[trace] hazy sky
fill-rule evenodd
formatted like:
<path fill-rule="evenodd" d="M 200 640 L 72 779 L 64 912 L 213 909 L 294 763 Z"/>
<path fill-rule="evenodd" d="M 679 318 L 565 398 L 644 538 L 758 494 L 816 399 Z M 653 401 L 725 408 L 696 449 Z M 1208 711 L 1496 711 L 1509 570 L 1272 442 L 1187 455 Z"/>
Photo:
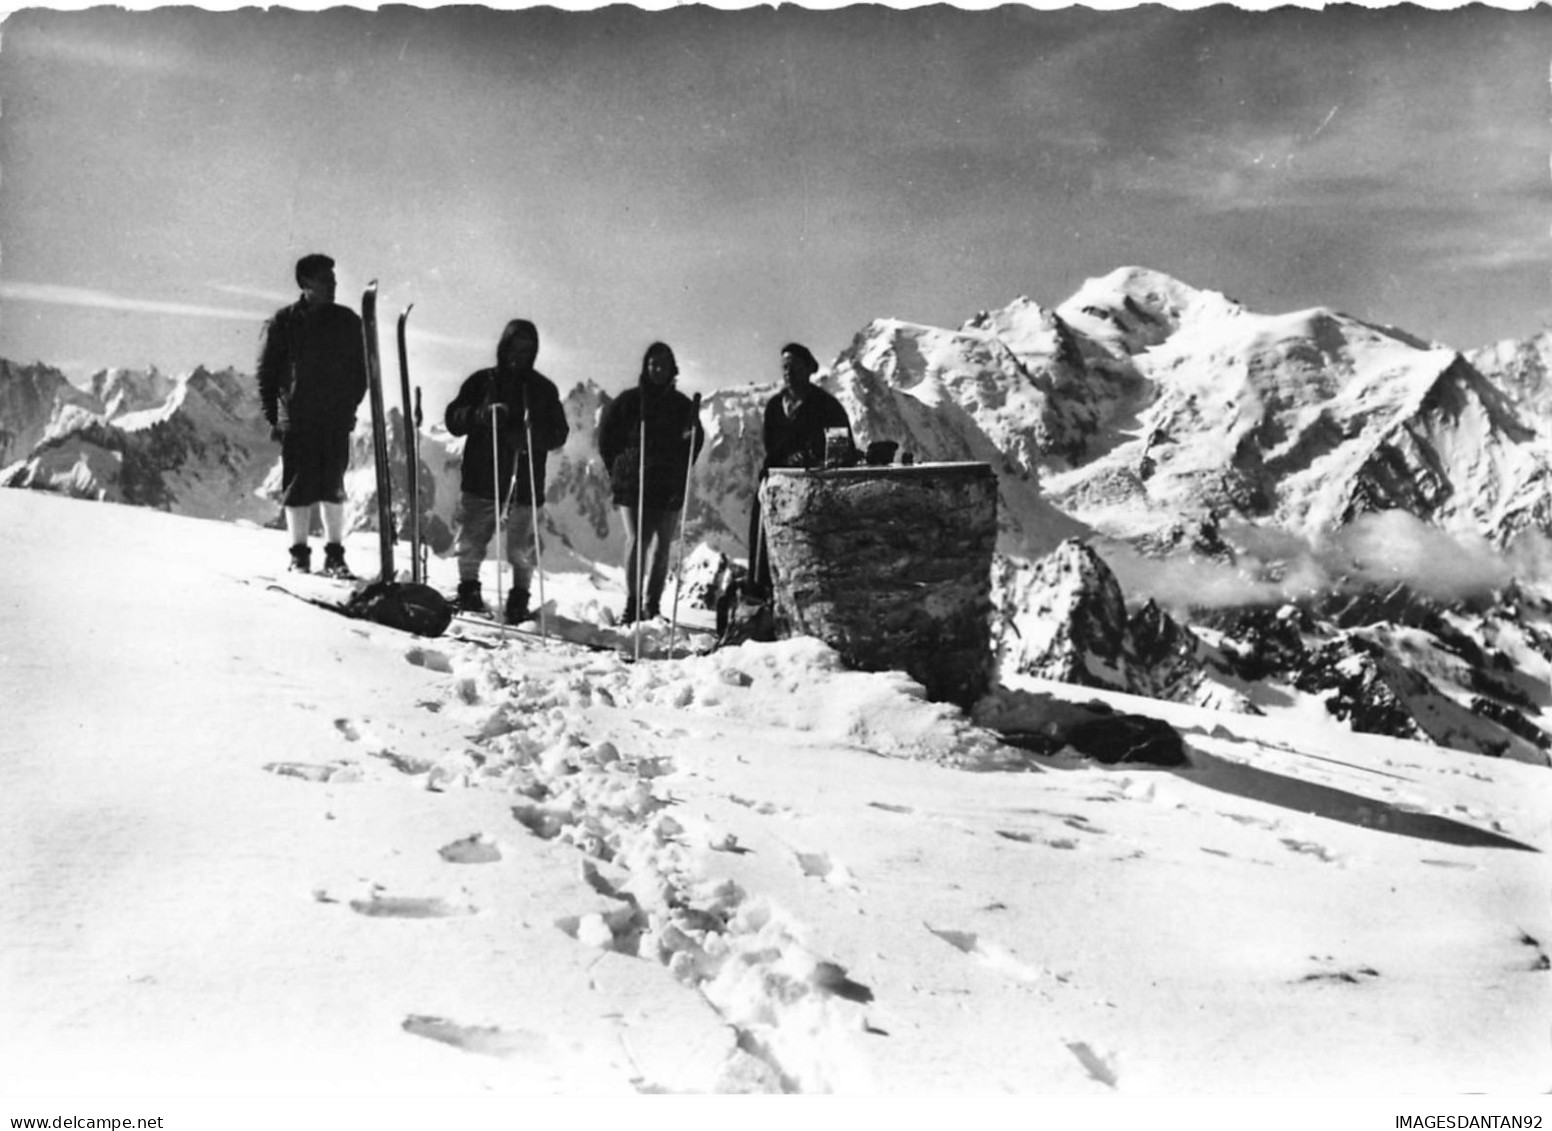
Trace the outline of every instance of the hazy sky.
<path fill-rule="evenodd" d="M 490 362 L 502 324 L 520 315 L 539 323 L 542 368 L 564 387 L 590 377 L 612 391 L 634 381 L 645 346 L 659 338 L 676 348 L 687 389 L 776 378 L 779 345 L 797 338 L 827 362 L 876 316 L 949 326 L 1024 294 L 1053 307 L 1089 277 L 1129 263 L 1152 267 L 1272 313 L 1322 304 L 1467 349 L 1548 326 L 1552 11 L 1327 8 L 1323 11 L 951 9 L 502 11 L 449 7 L 379 11 L 20 10 L 4 23 L 0 54 L 0 358 L 49 361 L 78 377 L 105 366 L 253 366 L 261 320 L 293 297 L 295 258 L 319 249 L 339 259 L 340 299 L 356 309 L 368 278 L 381 280 L 386 373 L 396 375 L 391 321 L 412 301 L 411 365 L 437 414 L 464 374 Z"/>

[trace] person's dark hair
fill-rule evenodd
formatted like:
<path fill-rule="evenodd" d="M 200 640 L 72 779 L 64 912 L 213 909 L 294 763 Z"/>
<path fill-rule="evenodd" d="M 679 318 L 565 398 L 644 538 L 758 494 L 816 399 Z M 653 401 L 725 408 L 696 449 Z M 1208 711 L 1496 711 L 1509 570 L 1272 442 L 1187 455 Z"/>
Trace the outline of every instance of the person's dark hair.
<path fill-rule="evenodd" d="M 638 378 L 638 385 L 646 385 L 648 364 L 656 356 L 665 356 L 669 364 L 670 376 L 668 387 L 674 387 L 678 373 L 677 361 L 671 347 L 659 340 L 649 345 L 644 353 L 640 372 Z"/>
<path fill-rule="evenodd" d="M 820 367 L 817 361 L 809 349 L 803 345 L 795 342 L 791 342 L 783 346 L 780 352 L 784 354 L 790 354 L 805 366 L 810 376 L 818 372 Z"/>
<path fill-rule="evenodd" d="M 539 339 L 537 328 L 534 323 L 526 319 L 512 319 L 506 325 L 498 342 L 497 353 L 498 365 L 502 364 L 512 343 L 520 339 L 530 342 L 537 346 Z"/>
<path fill-rule="evenodd" d="M 532 321 L 525 319 L 512 319 L 507 324 L 501 336 L 505 339 L 512 339 L 520 337 L 533 342 L 538 342 L 538 333 L 536 325 Z"/>
<path fill-rule="evenodd" d="M 314 277 L 324 270 L 332 269 L 335 265 L 335 261 L 329 256 L 321 253 L 314 253 L 305 256 L 298 260 L 295 267 L 295 276 L 298 286 L 302 286 L 304 279 Z"/>

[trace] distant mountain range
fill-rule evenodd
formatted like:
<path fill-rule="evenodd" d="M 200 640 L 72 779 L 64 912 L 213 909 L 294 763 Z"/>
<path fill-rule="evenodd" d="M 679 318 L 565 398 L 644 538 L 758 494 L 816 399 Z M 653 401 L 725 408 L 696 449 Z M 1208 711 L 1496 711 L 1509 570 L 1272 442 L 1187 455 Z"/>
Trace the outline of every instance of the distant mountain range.
<path fill-rule="evenodd" d="M 1356 726 L 1543 762 L 1551 742 L 1540 712 L 1552 699 L 1552 631 L 1534 584 L 1552 511 L 1552 335 L 1463 352 L 1323 308 L 1269 316 L 1151 270 L 1127 267 L 1093 280 L 1052 309 L 1023 298 L 947 329 L 880 318 L 864 327 L 820 379 L 848 408 L 860 444 L 893 439 L 922 462 L 973 459 L 991 464 L 1000 478 L 999 643 L 1004 667 L 1240 711 L 1256 709 L 1257 687 L 1297 685 Z M 277 519 L 278 446 L 269 440 L 252 377 L 235 372 L 103 371 L 83 390 L 49 367 L 0 361 L 0 485 L 50 490 L 204 517 L 270 523 Z M 741 558 L 760 454 L 760 416 L 772 387 L 717 390 L 702 401 L 708 440 L 687 517 L 689 538 Z M 564 394 L 573 436 L 552 462 L 545 521 L 553 537 L 587 560 L 616 561 L 623 543 L 593 439 L 608 394 L 589 381 Z M 434 426 L 422 438 L 422 508 L 437 548 L 449 541 L 461 446 Z M 370 437 L 362 430 L 348 488 L 356 526 L 376 523 Z M 403 420 L 390 421 L 398 507 L 403 514 Z"/>

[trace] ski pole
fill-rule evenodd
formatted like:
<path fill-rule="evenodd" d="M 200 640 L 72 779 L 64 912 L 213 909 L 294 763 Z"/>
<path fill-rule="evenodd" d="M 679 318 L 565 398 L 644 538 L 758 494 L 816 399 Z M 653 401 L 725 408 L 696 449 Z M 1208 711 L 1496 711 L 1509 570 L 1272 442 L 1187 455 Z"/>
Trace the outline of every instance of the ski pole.
<path fill-rule="evenodd" d="M 420 581 L 424 582 L 428 576 L 428 550 L 421 531 L 418 484 L 419 459 L 418 455 L 419 441 L 419 432 L 423 425 L 423 417 L 420 386 L 414 388 L 414 423 L 416 444 L 415 449 L 416 483 L 416 507 L 414 511 L 413 543 L 416 555 Z"/>
<path fill-rule="evenodd" d="M 675 587 L 668 652 L 672 656 L 677 630 L 677 613 L 683 578 L 685 531 L 691 494 L 693 467 L 696 456 L 695 435 L 700 409 L 701 396 L 697 392 L 692 399 L 689 432 L 689 453 L 686 464 L 685 487 L 679 523 L 677 564 L 675 574 Z"/>
<path fill-rule="evenodd" d="M 645 544 L 644 520 L 645 480 L 646 408 L 644 398 L 640 398 L 638 402 L 639 425 L 638 482 L 638 502 L 635 525 L 635 579 L 636 619 L 634 627 L 634 659 L 639 662 L 641 646 L 641 623 L 645 609 L 645 588 L 643 584 L 643 563 Z"/>
<path fill-rule="evenodd" d="M 499 465 L 499 437 L 497 408 L 499 403 L 494 400 L 494 387 L 490 406 L 492 446 L 492 457 L 495 521 L 496 565 L 496 586 L 497 610 L 504 610 L 502 595 L 502 559 L 505 552 L 505 545 L 502 535 L 502 514 L 501 479 Z M 498 621 L 504 638 L 506 629 L 504 616 L 500 616 Z"/>
<path fill-rule="evenodd" d="M 380 564 L 380 581 L 385 584 L 395 584 L 394 542 L 391 474 L 388 461 L 387 422 L 383 397 L 376 310 L 379 284 L 374 278 L 363 293 L 361 308 L 364 356 L 373 425 L 373 446 L 377 493 Z"/>
<path fill-rule="evenodd" d="M 763 477 L 757 483 L 755 505 L 757 513 L 755 527 L 755 544 L 751 551 L 751 566 L 749 583 L 756 588 L 762 587 L 760 577 L 765 548 L 764 516 L 758 493 Z"/>
<path fill-rule="evenodd" d="M 541 638 L 547 640 L 546 617 L 544 607 L 544 585 L 542 567 L 542 547 L 539 528 L 539 508 L 540 500 L 538 495 L 532 430 L 529 406 L 528 386 L 525 382 L 523 389 L 524 430 L 528 465 L 535 558 L 533 572 L 537 585 L 539 619 Z"/>
<path fill-rule="evenodd" d="M 409 536 L 411 552 L 411 581 L 420 585 L 424 580 L 420 552 L 418 430 L 419 423 L 412 412 L 411 391 L 407 353 L 406 330 L 407 320 L 414 304 L 410 303 L 400 314 L 397 324 L 397 341 L 405 438 L 407 515 L 410 531 Z"/>

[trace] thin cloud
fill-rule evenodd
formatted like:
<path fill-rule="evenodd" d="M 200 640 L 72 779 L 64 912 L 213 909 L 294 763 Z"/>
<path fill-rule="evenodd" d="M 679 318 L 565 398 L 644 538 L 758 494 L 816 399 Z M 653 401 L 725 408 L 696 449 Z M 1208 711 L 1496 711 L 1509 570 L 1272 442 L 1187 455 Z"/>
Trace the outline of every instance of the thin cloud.
<path fill-rule="evenodd" d="M 285 292 L 269 289 L 232 284 L 212 283 L 210 289 L 241 298 L 250 298 L 283 305 L 295 300 L 295 292 Z"/>
<path fill-rule="evenodd" d="M 90 309 L 109 310 L 199 318 L 240 320 L 250 322 L 265 317 L 252 311 L 194 304 L 132 298 L 95 290 L 42 283 L 10 282 L 0 284 L 0 300 L 30 302 Z"/>
<path fill-rule="evenodd" d="M 223 76 L 222 68 L 212 63 L 193 59 L 187 54 L 137 34 L 107 35 L 82 34 L 78 24 L 59 22 L 33 22 L 38 13 L 27 12 L 7 29 L 7 46 L 23 46 L 29 54 L 68 65 L 79 65 L 96 72 L 105 70 L 156 75 L 194 75 L 213 78 Z M 145 22 L 145 15 L 123 11 L 107 15 L 121 32 L 138 32 Z"/>
<path fill-rule="evenodd" d="M 1549 264 L 1549 253 L 1539 240 L 1527 240 L 1517 235 L 1505 236 L 1505 243 L 1499 246 L 1463 251 L 1441 257 L 1439 262 L 1442 267 L 1453 270 L 1505 271 L 1527 267 L 1543 267 Z"/>
<path fill-rule="evenodd" d="M 468 335 L 451 334 L 417 328 L 412 317 L 407 327 L 407 340 L 412 343 L 423 343 L 462 349 L 485 350 L 494 351 L 495 339 Z M 554 352 L 550 343 L 546 341 L 543 346 L 544 353 Z"/>

